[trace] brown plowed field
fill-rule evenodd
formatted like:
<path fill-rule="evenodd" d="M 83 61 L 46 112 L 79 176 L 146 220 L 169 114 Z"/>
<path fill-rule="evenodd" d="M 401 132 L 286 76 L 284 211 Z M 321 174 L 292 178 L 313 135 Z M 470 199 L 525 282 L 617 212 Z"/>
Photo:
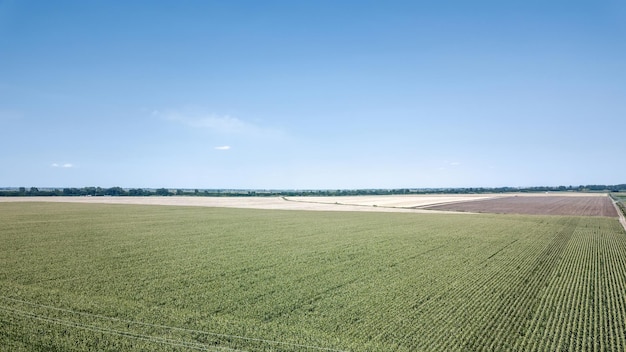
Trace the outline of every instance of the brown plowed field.
<path fill-rule="evenodd" d="M 425 207 L 422 209 L 483 213 L 523 214 L 540 215 L 558 215 L 591 216 L 618 217 L 617 212 L 610 198 L 604 195 L 600 196 L 587 196 L 583 197 L 567 196 L 517 196 L 498 198 L 494 198 L 485 200 L 471 201 Z"/>

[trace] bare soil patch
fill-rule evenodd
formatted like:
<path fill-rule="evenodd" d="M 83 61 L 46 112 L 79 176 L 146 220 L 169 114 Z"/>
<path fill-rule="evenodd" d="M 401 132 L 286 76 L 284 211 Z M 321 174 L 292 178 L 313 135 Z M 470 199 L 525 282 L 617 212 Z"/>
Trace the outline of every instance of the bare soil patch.
<path fill-rule="evenodd" d="M 536 195 L 531 196 L 517 195 L 506 197 L 489 199 L 477 201 L 472 201 L 449 204 L 428 206 L 423 208 L 430 210 L 439 210 L 461 212 L 486 213 L 520 214 L 539 215 L 558 215 L 591 216 L 618 217 L 618 214 L 610 198 L 606 195 L 584 196 L 578 196 L 546 195 L 542 196 Z"/>

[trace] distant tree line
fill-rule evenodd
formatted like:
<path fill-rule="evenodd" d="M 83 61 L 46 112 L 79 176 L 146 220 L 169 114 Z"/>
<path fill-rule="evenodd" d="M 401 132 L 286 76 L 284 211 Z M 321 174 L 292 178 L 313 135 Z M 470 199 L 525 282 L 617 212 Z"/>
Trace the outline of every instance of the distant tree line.
<path fill-rule="evenodd" d="M 127 188 L 117 187 L 105 188 L 97 187 L 40 189 L 36 187 L 24 188 L 26 187 L 0 189 L 0 196 L 175 196 L 209 196 L 218 197 L 223 196 L 234 197 L 301 196 L 339 196 L 372 195 L 426 194 L 469 194 L 492 193 L 533 192 L 626 192 L 626 183 L 616 185 L 595 185 L 563 186 L 553 187 L 549 186 L 527 187 L 502 187 L 490 188 L 486 187 L 470 188 L 410 188 L 388 189 L 348 189 L 326 190 L 253 190 L 209 189 L 199 190 L 158 188 L 158 189 Z"/>
<path fill-rule="evenodd" d="M 6 189 L 0 190 L 0 196 L 141 196 L 154 195 L 154 192 L 142 189 L 124 189 L 120 187 L 105 188 L 97 187 L 70 188 L 40 189 L 36 187 L 32 187 L 28 189 L 24 187 L 20 187 L 16 189 Z"/>

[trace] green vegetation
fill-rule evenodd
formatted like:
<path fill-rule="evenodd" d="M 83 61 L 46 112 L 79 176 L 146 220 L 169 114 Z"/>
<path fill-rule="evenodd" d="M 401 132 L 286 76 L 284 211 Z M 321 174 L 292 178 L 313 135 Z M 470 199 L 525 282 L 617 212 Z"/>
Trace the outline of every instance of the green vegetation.
<path fill-rule="evenodd" d="M 611 196 L 615 199 L 624 202 L 626 202 L 626 193 L 611 193 Z"/>
<path fill-rule="evenodd" d="M 613 200 L 616 201 L 617 206 L 624 215 L 626 216 L 626 193 L 611 193 L 610 195 Z"/>
<path fill-rule="evenodd" d="M 550 186 L 524 187 L 499 187 L 493 188 L 487 187 L 465 188 L 411 188 L 389 189 L 349 189 L 327 190 L 259 190 L 225 189 L 169 189 L 165 188 L 153 189 L 146 189 L 136 188 L 126 189 L 119 187 L 104 188 L 98 187 L 68 188 L 49 188 L 45 189 L 20 187 L 0 188 L 0 196 L 14 197 L 27 196 L 170 196 L 174 195 L 179 196 L 244 197 L 291 196 L 343 196 L 366 195 L 433 194 L 469 194 L 492 193 L 505 193 L 520 192 L 524 193 L 547 192 L 615 192 L 626 191 L 626 183 L 616 185 L 597 185 L 563 186 L 554 187 Z"/>
<path fill-rule="evenodd" d="M 318 212 L 279 211 L 181 207 L 45 203 L 0 203 L 0 350 L 82 351 L 158 350 L 261 351 L 458 351 L 503 350 L 552 351 L 626 350 L 626 234 L 616 219 L 592 217 Z"/>

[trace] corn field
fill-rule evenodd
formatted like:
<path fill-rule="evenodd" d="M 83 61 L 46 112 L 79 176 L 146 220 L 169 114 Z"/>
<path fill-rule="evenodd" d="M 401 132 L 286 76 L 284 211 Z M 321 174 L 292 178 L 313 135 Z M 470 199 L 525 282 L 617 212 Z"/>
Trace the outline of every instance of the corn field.
<path fill-rule="evenodd" d="M 626 351 L 626 234 L 616 218 L 568 216 L 368 213 L 294 211 L 88 204 L 0 203 L 0 351 L 458 351 Z"/>

